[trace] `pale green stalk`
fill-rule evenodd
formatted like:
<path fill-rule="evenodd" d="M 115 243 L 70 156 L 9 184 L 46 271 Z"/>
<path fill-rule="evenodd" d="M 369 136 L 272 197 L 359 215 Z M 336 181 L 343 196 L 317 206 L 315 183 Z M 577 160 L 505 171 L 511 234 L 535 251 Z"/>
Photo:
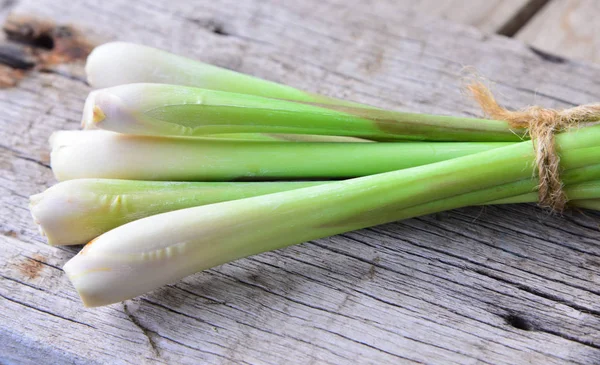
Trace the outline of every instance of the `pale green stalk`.
<path fill-rule="evenodd" d="M 285 179 L 289 180 L 343 178 L 362 176 L 427 164 L 505 146 L 511 143 L 407 143 L 294 143 L 204 139 L 179 137 L 159 137 L 127 135 L 103 131 L 58 131 L 51 136 L 51 165 L 56 178 L 61 181 L 79 178 L 101 178 L 176 181 L 219 181 Z"/>
<path fill-rule="evenodd" d="M 594 180 L 600 180 L 600 165 L 593 164 L 585 167 L 570 170 L 566 171 L 561 174 L 561 181 L 566 185 L 564 190 L 569 201 L 569 205 L 580 206 L 584 204 L 578 200 L 596 199 L 596 189 L 600 188 L 599 182 Z M 535 186 L 530 192 L 516 196 L 488 202 L 485 204 L 510 204 L 536 202 L 538 197 Z"/>
<path fill-rule="evenodd" d="M 326 142 L 361 142 L 374 143 L 374 141 L 360 138 L 339 136 L 319 135 L 293 134 L 260 133 L 238 133 L 236 134 L 218 134 L 208 135 L 207 138 L 218 139 L 248 140 L 259 141 L 286 142 L 313 142 L 317 143 Z"/>
<path fill-rule="evenodd" d="M 587 199 L 585 200 L 578 200 L 571 202 L 569 202 L 569 204 L 573 203 L 573 207 L 574 206 L 578 208 L 582 208 L 592 210 L 600 211 L 600 199 Z"/>
<path fill-rule="evenodd" d="M 566 186 L 564 190 L 569 199 L 568 205 L 572 207 L 577 207 L 598 210 L 598 206 L 596 200 L 600 199 L 600 181 L 597 180 L 571 186 Z M 493 201 L 485 203 L 485 205 L 510 204 L 525 203 L 533 203 L 538 201 L 538 197 L 537 192 L 532 192 L 508 198 Z M 593 203 L 588 202 L 588 200 L 593 200 Z"/>
<path fill-rule="evenodd" d="M 256 197 L 179 210 L 138 220 L 109 231 L 92 242 L 65 265 L 64 269 L 86 305 L 95 306 L 118 302 L 149 291 L 194 273 L 235 259 L 302 242 L 413 216 L 495 200 L 527 193 L 531 189 L 534 155 L 533 144 L 529 141 L 497 149 L 441 162 L 402 170 Z M 600 139 L 600 125 L 560 135 L 555 138 L 563 159 L 563 168 L 568 170 L 594 164 L 600 160 L 600 147 L 594 149 Z M 528 180 L 529 184 L 510 184 Z"/>
<path fill-rule="evenodd" d="M 88 57 L 85 67 L 88 81 L 94 88 L 104 88 L 126 84 L 137 83 L 157 83 L 182 85 L 229 92 L 254 95 L 271 98 L 292 100 L 313 103 L 360 106 L 360 104 L 299 90 L 289 86 L 269 81 L 190 59 L 151 47 L 125 42 L 110 42 L 95 48 Z"/>
<path fill-rule="evenodd" d="M 328 104 L 361 106 L 360 104 L 302 91 L 285 85 L 279 84 L 172 54 L 168 52 L 146 46 L 131 43 L 119 42 L 110 42 L 95 48 L 88 57 L 86 64 L 86 72 L 89 84 L 95 88 L 103 88 L 132 83 L 159 83 L 184 85 L 223 91 L 307 102 Z M 239 139 L 290 141 L 337 142 L 353 142 L 352 137 L 329 136 L 312 136 L 252 133 L 230 134 L 226 138 Z"/>
<path fill-rule="evenodd" d="M 52 245 L 71 245 L 85 243 L 112 229 L 138 219 L 175 210 L 262 195 L 330 183 L 330 181 L 291 182 L 172 182 L 96 179 L 76 179 L 59 183 L 40 193 L 30 197 L 30 211 L 43 236 L 47 237 L 48 243 Z M 576 179 L 571 178 L 577 169 L 566 171 L 564 181 L 568 184 L 576 184 L 566 186 L 565 191 L 570 200 L 570 205 L 577 206 L 590 199 L 600 199 L 600 180 L 579 184 L 574 183 L 588 179 L 600 179 L 600 165 L 594 165 L 594 171 Z M 491 204 L 525 203 L 537 201 L 537 192 L 533 192 L 501 200 L 482 203 Z M 529 184 L 531 190 L 536 189 L 532 180 L 524 180 L 516 185 Z"/>
<path fill-rule="evenodd" d="M 132 221 L 149 216 L 180 209 L 268 194 L 322 184 L 327 182 L 255 182 L 233 183 L 222 182 L 218 183 L 202 182 L 169 182 L 99 179 L 76 179 L 59 183 L 40 193 L 30 197 L 30 211 L 42 234 L 47 237 L 48 243 L 52 245 L 69 245 L 86 243 L 92 239 L 112 229 Z"/>
<path fill-rule="evenodd" d="M 398 140 L 516 142 L 522 139 L 523 131 L 513 131 L 507 122 L 492 120 L 398 112 L 334 105 L 314 104 L 269 98 L 175 85 L 157 84 L 129 84 L 94 91 L 89 94 L 85 104 L 82 123 L 86 129 L 103 129 L 123 133 L 143 135 L 196 136 L 226 133 L 266 133 L 324 135 L 357 137 L 373 140 Z"/>

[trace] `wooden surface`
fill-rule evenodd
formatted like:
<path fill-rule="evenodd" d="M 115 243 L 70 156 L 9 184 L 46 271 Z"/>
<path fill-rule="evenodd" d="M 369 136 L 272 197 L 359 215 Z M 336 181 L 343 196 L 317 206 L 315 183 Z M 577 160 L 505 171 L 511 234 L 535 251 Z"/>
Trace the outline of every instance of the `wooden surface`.
<path fill-rule="evenodd" d="M 536 0 L 425 0 L 418 1 L 410 0 L 371 0 L 363 1 L 351 0 L 347 4 L 357 6 L 367 6 L 374 12 L 384 11 L 392 9 L 397 9 L 394 11 L 414 12 L 416 16 L 434 17 L 472 26 L 489 33 L 496 33 L 515 18 L 520 12 L 531 4 L 536 2 Z"/>
<path fill-rule="evenodd" d="M 528 23 L 517 33 L 517 38 L 528 43 L 541 50 L 561 56 L 588 61 L 600 62 L 600 25 L 598 21 L 600 14 L 600 2 L 595 0 L 553 0 L 546 6 Z"/>
<path fill-rule="evenodd" d="M 600 363 L 600 266 L 599 213 L 571 212 L 562 217 L 549 216 L 531 205 L 467 208 L 332 237 L 230 263 L 195 275 L 139 298 L 103 308 L 85 309 L 60 268 L 79 248 L 49 248 L 34 228 L 27 207 L 27 197 L 54 184 L 48 160 L 47 138 L 54 129 L 77 129 L 88 86 L 80 80 L 81 65 L 52 72 L 32 73 L 17 87 L 0 91 L 0 233 L 0 364 L 360 364 L 442 363 L 447 364 L 594 364 Z M 345 4 L 345 0 L 293 1 L 173 1 L 160 5 L 151 0 L 102 2 L 90 1 L 6 2 L 14 12 L 40 15 L 61 22 L 76 24 L 101 41 L 117 39 L 143 43 L 312 91 L 402 110 L 459 115 L 477 115 L 476 107 L 460 92 L 465 66 L 471 66 L 493 81 L 503 103 L 511 108 L 534 102 L 550 107 L 562 107 L 600 100 L 599 67 L 552 58 L 534 52 L 520 42 L 397 9 Z"/>
<path fill-rule="evenodd" d="M 596 0 L 491 0 L 487 1 L 473 0 L 424 0 L 420 1 L 404 0 L 371 0 L 363 1 L 351 0 L 346 3 L 355 6 L 368 6 L 373 12 L 382 12 L 393 9 L 414 13 L 415 17 L 431 17 L 450 21 L 475 27 L 484 32 L 500 34 L 516 38 L 528 44 L 535 49 L 551 57 L 600 62 L 600 26 L 597 20 L 600 16 L 600 2 Z"/>

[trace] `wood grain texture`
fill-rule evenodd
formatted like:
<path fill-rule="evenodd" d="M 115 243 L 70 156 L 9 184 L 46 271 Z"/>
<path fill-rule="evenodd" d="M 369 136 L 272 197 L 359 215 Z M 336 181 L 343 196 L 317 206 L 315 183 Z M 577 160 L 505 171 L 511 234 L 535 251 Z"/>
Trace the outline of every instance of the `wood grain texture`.
<path fill-rule="evenodd" d="M 465 24 L 476 27 L 482 31 L 490 33 L 495 33 L 509 22 L 523 9 L 533 0 L 493 0 L 489 1 L 457 0 L 423 0 L 419 1 L 403 0 L 373 0 L 361 1 L 353 0 L 346 3 L 350 5 L 362 7 L 367 6 L 375 12 L 382 13 L 389 11 L 395 11 L 414 12 L 416 16 L 435 17 L 451 21 L 456 23 Z"/>
<path fill-rule="evenodd" d="M 0 249 L 0 364 L 117 364 L 391 364 L 408 363 L 484 364 L 597 364 L 600 360 L 600 266 L 599 213 L 571 212 L 562 217 L 549 216 L 530 205 L 467 208 L 344 234 L 233 262 L 190 277 L 139 298 L 103 308 L 84 309 L 60 267 L 77 252 L 77 248 L 50 248 L 34 227 L 27 208 L 27 197 L 53 184 L 48 158 L 47 138 L 54 129 L 77 129 L 88 86 L 80 80 L 81 64 L 59 72 L 33 73 L 17 87 L 0 91 Z M 542 57 L 518 41 L 483 34 L 477 30 L 395 9 L 379 9 L 339 0 L 301 1 L 217 0 L 197 2 L 174 0 L 162 5 L 150 0 L 101 2 L 91 1 L 22 1 L 14 6 L 14 12 L 46 16 L 60 23 L 74 23 L 99 39 L 136 41 L 311 91 L 401 110 L 458 115 L 478 115 L 476 108 L 460 91 L 465 66 L 473 66 L 494 82 L 502 103 L 511 108 L 534 102 L 551 107 L 564 107 L 599 100 L 599 67 Z"/>
<path fill-rule="evenodd" d="M 581 60 L 600 62 L 600 25 L 597 18 L 600 13 L 600 2 L 593 0 L 553 0 L 547 5 L 524 27 L 517 34 L 517 38 L 542 51 L 555 55 Z"/>

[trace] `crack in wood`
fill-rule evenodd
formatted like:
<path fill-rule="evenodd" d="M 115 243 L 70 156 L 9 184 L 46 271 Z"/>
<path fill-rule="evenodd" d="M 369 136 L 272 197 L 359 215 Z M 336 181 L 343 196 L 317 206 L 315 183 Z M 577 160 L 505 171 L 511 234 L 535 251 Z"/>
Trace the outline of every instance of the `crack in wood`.
<path fill-rule="evenodd" d="M 222 327 L 217 326 L 185 313 L 180 312 L 161 304 L 142 297 L 142 301 L 151 305 L 168 311 L 197 321 L 206 324 L 215 328 L 219 328 L 223 330 L 227 329 Z M 158 336 L 166 339 L 188 348 L 196 350 L 210 354 L 215 356 L 220 357 L 233 362 L 234 360 L 230 357 L 203 349 L 197 348 L 172 339 L 164 335 L 157 332 L 148 330 L 148 331 L 157 335 Z M 219 344 L 215 342 L 211 342 L 213 345 L 226 348 Z"/>
<path fill-rule="evenodd" d="M 404 356 L 387 351 L 367 343 L 344 335 L 324 328 L 320 328 L 318 329 L 352 342 L 372 349 L 389 355 L 394 357 L 403 361 L 410 361 L 410 363 L 423 364 L 420 361 Z"/>
<path fill-rule="evenodd" d="M 6 296 L 0 293 L 0 297 L 5 299 L 16 304 L 26 307 L 45 314 L 64 320 L 81 325 L 91 328 L 96 329 L 96 327 L 92 325 L 82 322 L 66 317 L 51 312 L 26 303 Z"/>
<path fill-rule="evenodd" d="M 151 331 L 141 324 L 140 322 L 129 310 L 126 302 L 122 302 L 123 312 L 127 317 L 135 326 L 139 328 L 147 340 L 152 352 L 157 357 L 161 357 L 159 349 L 154 341 L 151 336 Z"/>
<path fill-rule="evenodd" d="M 542 238 L 538 235 L 533 234 L 515 225 L 506 224 L 502 224 L 501 221 L 497 220 L 493 222 L 488 220 L 484 222 L 478 222 L 478 224 L 482 225 L 497 232 L 507 233 L 512 232 L 511 236 L 515 237 L 524 236 L 528 238 L 540 240 Z M 570 245 L 565 241 L 558 241 L 554 240 L 550 237 L 544 237 L 543 239 L 545 242 L 572 250 L 580 254 L 589 255 L 595 257 L 600 257 L 600 255 L 593 252 L 584 250 L 580 248 Z M 461 215 L 460 211 L 457 215 Z M 569 231 L 569 233 L 573 233 Z"/>
<path fill-rule="evenodd" d="M 197 317 L 192 316 L 188 314 L 175 310 L 163 304 L 152 301 L 146 298 L 141 298 L 141 301 L 145 302 L 150 304 L 161 308 L 173 313 L 192 319 L 204 324 L 214 327 L 212 328 L 216 328 L 224 330 L 225 328 L 219 326 L 205 321 Z"/>
<path fill-rule="evenodd" d="M 90 86 L 86 79 L 76 75 L 60 70 L 49 68 L 43 68 L 38 71 L 41 73 L 56 75 L 62 77 L 66 79 L 78 82 L 86 86 Z"/>
<path fill-rule="evenodd" d="M 484 276 L 488 277 L 512 286 L 518 289 L 526 292 L 554 302 L 559 303 L 571 308 L 580 312 L 589 314 L 595 316 L 600 317 L 600 311 L 585 307 L 569 301 L 558 296 L 553 294 L 543 292 L 537 289 L 512 281 L 494 274 L 488 271 L 483 269 L 473 268 L 472 271 Z"/>
<path fill-rule="evenodd" d="M 539 290 L 525 286 L 521 284 L 517 283 L 501 277 L 497 275 L 492 274 L 488 271 L 482 269 L 474 268 L 467 268 L 467 269 L 477 273 L 512 286 L 516 288 L 537 296 L 554 302 L 559 303 L 583 313 L 587 313 L 596 316 L 600 316 L 600 311 L 597 311 L 584 306 L 581 306 L 552 294 L 545 293 Z M 456 266 L 453 263 L 439 260 L 441 262 L 446 263 L 452 266 Z M 485 265 L 480 265 L 487 269 L 490 269 Z M 459 255 L 455 257 L 460 258 Z"/>
<path fill-rule="evenodd" d="M 509 310 L 507 315 L 498 314 L 507 321 L 505 322 L 515 328 L 527 331 L 535 331 L 542 332 L 557 336 L 565 339 L 574 342 L 600 350 L 600 344 L 596 344 L 592 341 L 580 338 L 554 329 L 550 329 L 542 323 L 535 323 L 531 322 L 521 315 L 516 314 Z M 595 316 L 600 316 L 600 311 L 593 310 L 585 308 L 550 294 L 544 293 L 540 291 L 512 281 L 494 275 L 484 270 L 472 270 L 486 276 L 513 286 L 518 289 L 564 305 L 573 309 Z"/>
<path fill-rule="evenodd" d="M 388 236 L 392 238 L 399 239 L 409 243 L 413 245 L 437 252 L 449 256 L 456 258 L 460 260 L 465 261 L 470 264 L 475 266 L 479 266 L 488 269 L 493 269 L 482 262 L 475 261 L 463 256 L 456 255 L 446 251 L 434 249 L 433 247 L 425 246 L 419 244 L 413 241 L 409 240 L 405 238 L 394 235 L 381 231 L 376 231 L 380 234 Z M 508 266 L 511 268 L 533 275 L 542 279 L 549 280 L 553 282 L 562 284 L 569 287 L 579 289 L 585 292 L 596 295 L 600 295 L 600 291 L 593 290 L 589 288 L 579 285 L 554 278 L 549 278 L 537 272 L 526 270 L 522 267 L 518 267 L 505 263 L 501 263 L 503 264 Z M 501 270 L 495 269 L 497 270 L 502 272 Z M 467 268 L 466 266 L 463 268 Z M 500 263 L 502 262 L 495 262 Z"/>
<path fill-rule="evenodd" d="M 201 303 L 203 304 L 212 305 L 226 305 L 228 304 L 224 301 L 218 300 L 219 299 L 210 298 L 205 296 L 183 288 L 176 284 L 172 285 L 169 285 L 169 287 L 174 288 L 183 292 L 189 294 L 194 297 L 200 298 L 205 300 Z"/>
<path fill-rule="evenodd" d="M 39 255 L 36 255 L 32 257 L 24 255 L 31 260 L 39 263 L 45 266 L 47 266 L 57 270 L 61 272 L 63 272 L 63 270 L 62 268 L 51 264 L 45 261 L 45 258 L 41 260 Z"/>
<path fill-rule="evenodd" d="M 189 345 L 182 342 L 174 339 L 163 334 L 160 334 L 156 332 L 152 331 L 149 332 L 156 334 L 159 337 L 176 344 L 188 349 L 212 355 L 227 360 L 232 364 L 236 364 L 240 362 L 233 359 L 229 357 L 210 351 Z M 243 362 L 241 363 L 246 363 L 247 362 Z"/>
<path fill-rule="evenodd" d="M 50 165 L 47 164 L 41 161 L 34 158 L 28 156 L 22 155 L 22 152 L 14 148 L 10 147 L 6 145 L 0 144 L 0 148 L 8 151 L 12 153 L 14 157 L 31 162 L 35 163 L 39 165 L 48 169 L 51 169 Z"/>
<path fill-rule="evenodd" d="M 558 64 L 562 64 L 568 62 L 566 58 L 556 55 L 550 53 L 539 49 L 533 46 L 528 46 L 529 50 L 536 55 L 541 59 L 548 62 Z"/>
<path fill-rule="evenodd" d="M 40 166 L 51 170 L 51 166 L 45 163 L 31 157 L 20 155 L 18 155 L 14 157 L 27 161 L 32 162 Z"/>
<path fill-rule="evenodd" d="M 423 298 L 412 295 L 392 289 L 390 289 L 400 294 L 435 305 L 440 306 L 446 310 L 462 317 L 473 320 L 480 323 L 496 328 L 505 330 L 505 328 L 499 327 L 494 325 L 494 324 L 477 319 L 477 318 L 468 316 L 461 312 L 455 310 L 450 307 L 442 305 L 441 303 L 428 301 Z M 355 288 L 354 290 L 358 293 L 366 296 L 374 300 L 382 302 L 389 305 L 410 311 L 415 312 L 409 308 L 401 306 L 397 303 L 386 301 L 382 301 L 382 298 L 377 297 L 363 291 L 359 290 Z M 459 267 L 454 264 L 443 260 L 437 260 L 446 265 L 454 267 Z M 473 288 L 474 288 L 458 281 L 451 281 L 452 283 Z M 438 279 L 447 280 L 447 278 L 432 274 L 430 274 Z M 427 318 L 422 319 L 429 321 L 431 320 Z M 348 236 L 348 239 L 354 240 L 354 239 Z M 428 258 L 425 256 L 419 256 L 423 258 Z M 435 323 L 439 325 L 438 321 L 433 323 Z M 464 332 L 460 328 L 459 331 Z M 506 343 L 501 345 L 506 346 Z M 464 333 L 472 334 L 468 332 Z M 472 297 L 474 299 L 478 298 Z"/>
<path fill-rule="evenodd" d="M 44 288 L 27 282 L 22 281 L 18 279 L 7 276 L 0 274 L 0 277 L 6 280 L 8 280 L 16 283 L 22 285 L 44 292 L 47 292 Z"/>
<path fill-rule="evenodd" d="M 418 313 L 406 307 L 401 306 L 397 303 L 391 302 L 365 292 L 354 288 L 355 291 L 360 294 L 379 302 L 384 303 L 388 305 L 406 310 L 416 313 Z M 442 349 L 450 351 L 454 351 L 450 348 L 447 348 L 430 343 L 424 342 L 410 337 L 406 337 L 415 341 Z M 342 306 L 338 306 L 337 311 L 339 316 L 346 316 L 339 312 Z M 282 270 L 287 272 L 288 271 L 277 266 L 273 266 Z M 291 300 L 291 298 L 283 296 L 286 300 Z M 382 330 L 387 331 L 387 328 L 381 327 Z M 352 256 L 348 256 L 358 260 L 360 259 Z M 289 274 L 299 275 L 296 272 L 292 273 Z M 346 292 L 346 301 L 349 297 Z M 422 318 L 427 321 L 431 321 L 427 318 Z M 438 326 L 441 323 L 435 322 Z M 381 323 L 377 323 L 380 325 L 385 325 Z M 321 326 L 317 328 L 322 329 Z M 460 353 L 464 356 L 465 354 Z M 406 293 L 401 293 L 404 295 Z M 354 319 L 359 319 L 358 317 Z M 350 317 L 353 318 L 355 317 Z M 463 332 L 465 331 L 460 331 Z M 464 332 L 467 333 L 469 332 Z"/>
<path fill-rule="evenodd" d="M 502 82 L 503 81 L 494 80 L 494 84 L 505 86 L 511 88 L 515 90 L 522 91 L 535 96 L 541 96 L 550 100 L 565 104 L 569 107 L 573 107 L 578 106 L 578 104 L 568 100 L 558 97 L 545 93 L 543 93 L 538 90 L 533 90 L 525 87 L 519 86 L 510 85 Z"/>
<path fill-rule="evenodd" d="M 355 289 L 359 294 L 364 295 L 374 300 L 382 302 L 382 299 L 359 290 Z M 466 316 L 464 317 L 467 318 L 472 319 L 486 325 L 501 329 L 506 329 L 501 327 L 495 326 L 487 322 L 483 322 L 474 318 Z M 401 306 L 396 303 L 391 302 L 387 301 L 384 301 L 386 304 L 403 309 L 410 310 L 410 309 Z M 291 298 L 285 296 L 281 296 L 286 300 L 290 300 Z M 430 322 L 430 318 L 423 318 L 425 320 Z M 510 347 L 505 344 L 497 343 L 500 345 Z M 283 270 L 287 272 L 287 271 L 279 267 L 273 265 L 273 266 Z M 338 313 L 339 316 L 345 316 L 344 314 Z M 297 273 L 288 272 L 297 276 Z M 377 323 L 382 326 L 385 324 L 379 323 Z M 421 298 L 413 297 L 416 299 L 423 299 Z M 457 314 L 460 314 L 464 316 L 463 314 L 457 312 Z M 439 325 L 439 322 L 433 322 Z M 472 334 L 468 332 L 464 332 L 468 334 Z M 321 329 L 321 326 L 316 328 Z M 226 275 L 230 278 L 232 276 Z M 406 295 L 405 292 L 401 294 Z M 382 327 L 383 330 L 387 330 L 386 329 Z M 463 331 L 459 329 L 462 333 Z M 447 309 L 449 308 L 443 307 Z M 491 341 L 494 342 L 496 341 Z"/>

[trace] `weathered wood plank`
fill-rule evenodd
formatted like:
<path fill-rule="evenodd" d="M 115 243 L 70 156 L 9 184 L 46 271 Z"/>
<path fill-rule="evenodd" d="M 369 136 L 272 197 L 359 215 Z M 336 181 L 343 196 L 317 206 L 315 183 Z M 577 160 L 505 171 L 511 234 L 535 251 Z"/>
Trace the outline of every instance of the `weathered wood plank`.
<path fill-rule="evenodd" d="M 528 24 L 517 33 L 517 38 L 540 50 L 551 54 L 575 59 L 598 62 L 600 61 L 600 37 L 598 37 L 600 30 L 597 20 L 600 9 L 600 2 L 593 0 L 553 0 L 540 11 Z"/>
<path fill-rule="evenodd" d="M 33 73 L 17 87 L 0 91 L 0 203 L 0 363 L 114 363 L 247 364 L 440 363 L 463 364 L 493 363 L 596 364 L 600 356 L 600 251 L 597 213 L 570 213 L 563 217 L 547 216 L 532 206 L 467 208 L 328 238 L 234 262 L 190 277 L 145 296 L 114 306 L 85 310 L 60 268 L 78 249 L 47 247 L 33 225 L 27 210 L 27 197 L 54 183 L 48 164 L 47 138 L 54 129 L 78 127 L 79 114 L 89 88 L 80 80 L 55 73 Z M 391 108 L 459 115 L 477 115 L 476 107 L 459 91 L 464 66 L 474 66 L 494 82 L 503 102 L 514 108 L 529 102 L 558 107 L 596 101 L 600 92 L 598 68 L 581 63 L 547 60 L 514 40 L 481 34 L 477 30 L 398 11 L 392 12 L 338 0 L 295 2 L 231 1 L 227 0 L 193 3 L 181 0 L 161 5 L 149 0 L 133 2 L 123 0 L 111 3 L 22 1 L 13 9 L 79 25 L 103 40 L 118 39 L 140 42 L 309 90 Z"/>
<path fill-rule="evenodd" d="M 459 0 L 426 0 L 418 1 L 404 0 L 388 1 L 372 0 L 366 1 L 349 1 L 349 5 L 362 7 L 367 6 L 375 12 L 382 14 L 399 11 L 410 12 L 414 12 L 415 16 L 434 17 L 443 19 L 462 24 L 473 26 L 485 32 L 491 33 L 495 33 L 509 22 L 523 9 L 527 7 L 533 0 L 503 0 L 481 1 Z"/>

